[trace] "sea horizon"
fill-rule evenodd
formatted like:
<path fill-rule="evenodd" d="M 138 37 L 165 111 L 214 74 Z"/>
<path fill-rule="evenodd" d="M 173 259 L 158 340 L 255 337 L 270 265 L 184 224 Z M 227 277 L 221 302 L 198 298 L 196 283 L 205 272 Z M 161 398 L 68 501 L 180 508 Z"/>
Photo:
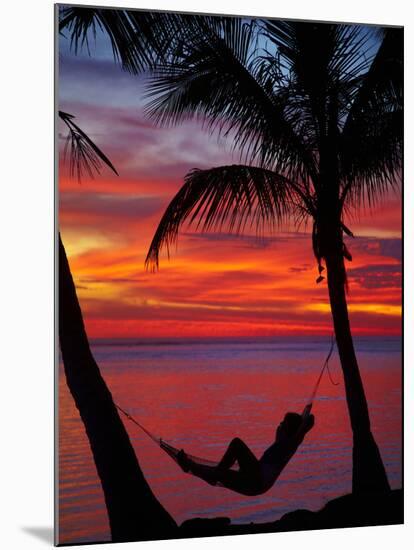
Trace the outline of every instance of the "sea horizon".
<path fill-rule="evenodd" d="M 133 336 L 97 337 L 89 338 L 89 341 L 92 346 L 107 345 L 118 345 L 123 343 L 126 345 L 139 345 L 142 343 L 156 343 L 157 345 L 174 344 L 179 344 L 182 342 L 203 343 L 224 342 L 235 342 L 239 341 L 250 342 L 258 341 L 269 342 L 279 342 L 285 340 L 293 341 L 302 339 L 310 342 L 314 341 L 317 342 L 326 341 L 328 349 L 330 346 L 333 333 L 325 334 L 305 334 L 267 335 L 233 335 L 219 336 L 215 335 L 195 336 L 180 336 L 176 335 L 156 336 Z M 385 339 L 403 341 L 403 334 L 374 333 L 369 334 L 363 334 L 353 335 L 353 339 L 354 343 L 366 340 Z"/>

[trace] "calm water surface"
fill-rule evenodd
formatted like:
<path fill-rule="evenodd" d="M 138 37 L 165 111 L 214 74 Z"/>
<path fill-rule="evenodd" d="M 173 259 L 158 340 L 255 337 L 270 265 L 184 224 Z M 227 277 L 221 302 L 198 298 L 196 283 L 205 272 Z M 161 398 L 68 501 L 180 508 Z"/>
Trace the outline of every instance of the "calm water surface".
<path fill-rule="evenodd" d="M 287 411 L 301 411 L 312 389 L 329 347 L 327 338 L 306 338 L 217 340 L 105 340 L 93 343 L 93 352 L 116 402 L 133 414 L 151 431 L 191 453 L 218 461 L 232 437 L 240 436 L 258 456 L 273 440 L 276 425 Z M 334 377 L 341 382 L 339 386 L 331 385 L 327 376 L 323 377 L 314 409 L 316 424 L 273 488 L 260 497 L 244 497 L 219 487 L 212 487 L 185 473 L 146 436 L 129 422 L 125 424 L 144 473 L 158 499 L 179 523 L 191 517 L 229 516 L 233 522 L 262 522 L 275 520 L 288 511 L 299 508 L 318 509 L 328 500 L 351 490 L 351 436 L 338 360 L 335 355 L 330 364 Z M 67 388 L 63 371 L 60 365 L 59 398 L 59 458 L 60 480 L 59 485 L 60 543 L 71 543 L 110 540 L 107 516 L 101 488 L 83 426 Z M 400 338 L 356 338 L 357 351 L 370 408 L 373 431 L 380 448 L 392 487 L 400 487 L 402 483 L 401 452 L 401 349 Z"/>

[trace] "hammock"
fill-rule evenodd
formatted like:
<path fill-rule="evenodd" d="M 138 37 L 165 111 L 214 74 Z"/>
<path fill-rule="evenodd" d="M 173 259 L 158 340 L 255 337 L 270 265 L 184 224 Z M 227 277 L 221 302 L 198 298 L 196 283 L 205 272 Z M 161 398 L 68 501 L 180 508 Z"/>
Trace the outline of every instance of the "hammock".
<path fill-rule="evenodd" d="M 125 410 L 115 403 L 115 405 L 118 409 L 129 420 L 137 426 L 164 451 L 176 462 L 178 463 L 178 456 L 182 449 L 175 447 L 160 437 L 155 435 L 148 430 L 131 415 Z M 333 385 L 338 385 L 339 383 L 334 381 L 332 378 L 329 367 L 329 360 L 333 352 L 334 346 L 334 338 L 332 337 L 330 350 L 327 356 L 311 394 L 302 412 L 302 420 L 305 420 L 309 415 L 320 383 L 325 369 L 327 370 L 330 380 Z M 185 452 L 186 457 L 196 464 L 213 467 L 217 467 L 220 462 L 210 460 Z M 233 466 L 231 469 L 237 472 L 237 468 Z"/>

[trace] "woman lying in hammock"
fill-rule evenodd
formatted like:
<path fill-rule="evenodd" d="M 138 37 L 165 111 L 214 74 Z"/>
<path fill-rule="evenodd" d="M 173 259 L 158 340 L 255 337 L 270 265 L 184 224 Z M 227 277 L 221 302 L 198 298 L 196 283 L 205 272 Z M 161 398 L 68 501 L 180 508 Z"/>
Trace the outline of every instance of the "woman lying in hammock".
<path fill-rule="evenodd" d="M 291 412 L 287 413 L 277 429 L 275 440 L 263 454 L 261 458 L 257 458 L 245 443 L 239 438 L 234 438 L 217 466 L 209 466 L 195 462 L 182 450 L 178 453 L 177 460 L 183 471 L 188 472 L 202 479 L 212 485 L 220 485 L 238 493 L 249 496 L 262 494 L 271 488 L 290 459 L 294 454 L 307 433 L 314 426 L 314 416 L 305 410 L 303 415 Z M 237 462 L 239 467 L 237 471 L 231 467 Z"/>

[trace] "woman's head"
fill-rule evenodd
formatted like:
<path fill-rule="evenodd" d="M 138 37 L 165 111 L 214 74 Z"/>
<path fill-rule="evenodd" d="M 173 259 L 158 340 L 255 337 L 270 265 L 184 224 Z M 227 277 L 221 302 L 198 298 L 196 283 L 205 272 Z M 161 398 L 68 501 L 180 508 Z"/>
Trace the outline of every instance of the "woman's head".
<path fill-rule="evenodd" d="M 302 419 L 301 415 L 297 413 L 288 412 L 285 416 L 283 420 L 279 425 L 276 431 L 276 441 L 280 441 L 288 438 L 295 434 L 301 425 Z"/>

